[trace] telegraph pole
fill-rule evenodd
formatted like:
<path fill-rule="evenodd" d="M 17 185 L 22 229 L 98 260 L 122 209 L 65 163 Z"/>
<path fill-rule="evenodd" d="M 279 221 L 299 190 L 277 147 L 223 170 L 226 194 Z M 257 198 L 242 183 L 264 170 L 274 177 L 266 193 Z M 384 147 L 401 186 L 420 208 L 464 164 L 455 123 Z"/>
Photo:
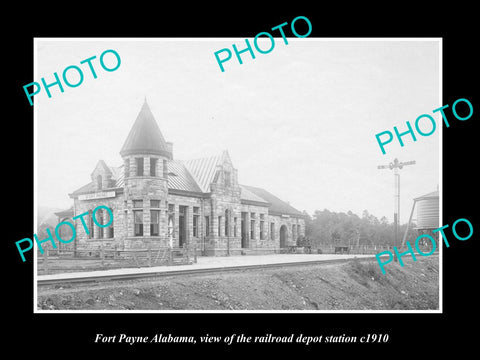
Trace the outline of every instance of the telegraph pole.
<path fill-rule="evenodd" d="M 400 221 L 400 175 L 398 170 L 403 168 L 403 166 L 409 165 L 413 165 L 417 162 L 415 161 L 399 162 L 397 158 L 396 157 L 392 163 L 391 161 L 389 165 L 380 165 L 376 167 L 379 169 L 387 169 L 394 170 L 394 246 L 397 246 L 398 242 L 398 236 Z M 394 252 L 394 260 L 398 262 L 396 252 Z"/>

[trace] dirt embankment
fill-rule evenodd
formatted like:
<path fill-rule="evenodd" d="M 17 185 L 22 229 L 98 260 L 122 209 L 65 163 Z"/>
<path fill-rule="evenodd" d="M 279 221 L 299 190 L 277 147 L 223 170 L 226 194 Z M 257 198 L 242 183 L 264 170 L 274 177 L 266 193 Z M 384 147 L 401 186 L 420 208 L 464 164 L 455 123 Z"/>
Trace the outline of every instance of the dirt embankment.
<path fill-rule="evenodd" d="M 403 310 L 412 309 L 425 310 L 438 309 L 439 297 L 438 277 L 439 265 L 437 255 L 418 259 L 414 263 L 411 258 L 406 258 L 404 267 L 392 262 L 386 267 L 387 274 L 383 275 L 374 259 L 370 261 L 351 261 L 347 263 L 303 266 L 280 269 L 258 270 L 250 270 L 214 275 L 183 276 L 163 278 L 159 280 L 141 280 L 81 285 L 67 285 L 51 287 L 39 287 L 37 302 L 39 309 L 52 310 L 62 309 L 103 310 L 296 310 Z"/>

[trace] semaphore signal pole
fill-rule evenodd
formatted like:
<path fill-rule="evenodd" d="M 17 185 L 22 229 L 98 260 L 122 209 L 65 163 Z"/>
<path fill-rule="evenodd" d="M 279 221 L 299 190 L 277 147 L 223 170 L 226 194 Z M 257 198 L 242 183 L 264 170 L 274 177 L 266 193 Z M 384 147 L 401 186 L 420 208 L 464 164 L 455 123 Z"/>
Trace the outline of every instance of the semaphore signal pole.
<path fill-rule="evenodd" d="M 398 242 L 399 223 L 400 221 L 399 214 L 400 216 L 400 175 L 398 170 L 403 168 L 403 166 L 416 164 L 416 161 L 399 162 L 397 158 L 396 157 L 392 163 L 391 161 L 389 165 L 380 165 L 376 167 L 379 169 L 387 169 L 394 170 L 394 246 L 397 246 Z M 394 254 L 394 260 L 398 262 L 396 252 L 395 251 Z"/>

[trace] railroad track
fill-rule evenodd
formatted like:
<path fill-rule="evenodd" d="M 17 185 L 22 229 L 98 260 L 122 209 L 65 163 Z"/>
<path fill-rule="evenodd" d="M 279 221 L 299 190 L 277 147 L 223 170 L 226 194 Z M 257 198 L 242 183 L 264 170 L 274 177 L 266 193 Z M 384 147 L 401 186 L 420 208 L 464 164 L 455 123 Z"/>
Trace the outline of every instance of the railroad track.
<path fill-rule="evenodd" d="M 255 270 L 262 269 L 290 267 L 312 265 L 326 265 L 336 263 L 342 263 L 354 260 L 361 261 L 371 260 L 375 257 L 363 257 L 361 258 L 335 259 L 326 260 L 295 262 L 289 262 L 270 264 L 261 264 L 237 266 L 196 269 L 174 270 L 170 271 L 134 273 L 112 274 L 79 277 L 79 276 L 69 278 L 53 279 L 37 279 L 37 286 L 42 286 L 72 283 L 86 283 L 112 281 L 120 281 L 140 279 L 151 278 L 159 278 L 173 276 L 202 275 L 205 274 L 215 274 L 227 272 Z"/>

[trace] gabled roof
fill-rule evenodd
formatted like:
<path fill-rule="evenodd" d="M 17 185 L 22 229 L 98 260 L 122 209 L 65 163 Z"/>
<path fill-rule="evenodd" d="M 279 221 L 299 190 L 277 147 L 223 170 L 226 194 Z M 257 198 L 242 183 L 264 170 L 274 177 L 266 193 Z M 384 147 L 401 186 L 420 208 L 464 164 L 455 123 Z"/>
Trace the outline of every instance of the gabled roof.
<path fill-rule="evenodd" d="M 146 99 L 132 127 L 120 152 L 121 156 L 140 154 L 153 154 L 167 157 L 168 159 L 172 159 L 172 154 L 168 147 L 155 119 L 146 101 Z"/>
<path fill-rule="evenodd" d="M 97 168 L 103 168 L 105 174 L 109 175 L 111 174 L 111 170 L 106 164 L 104 160 L 99 160 L 93 172 L 91 173 L 93 174 Z"/>
<path fill-rule="evenodd" d="M 432 192 L 416 198 L 414 199 L 415 201 L 427 199 L 432 198 L 439 198 L 439 191 L 437 190 Z"/>
<path fill-rule="evenodd" d="M 220 165 L 229 160 L 228 152 L 223 152 L 222 155 L 205 158 L 186 161 L 172 160 L 167 160 L 168 182 L 168 189 L 192 193 L 192 195 L 206 193 L 210 193 L 210 186 L 215 180 L 215 176 Z M 245 185 L 240 185 L 241 194 L 240 200 L 245 203 L 268 207 L 271 214 L 281 215 L 304 216 L 301 212 L 297 210 L 290 205 L 264 189 Z M 124 184 L 124 176 L 123 165 L 116 167 L 107 167 L 112 174 L 112 179 L 114 183 L 112 188 L 123 188 Z M 91 182 L 76 190 L 70 195 L 72 196 L 95 191 L 95 184 Z"/>
<path fill-rule="evenodd" d="M 240 199 L 245 202 L 264 203 L 266 207 L 272 205 L 269 203 L 264 199 L 254 194 L 254 193 L 247 189 L 247 187 L 243 185 L 240 185 L 241 193 Z"/>
<path fill-rule="evenodd" d="M 118 188 L 122 188 L 124 184 L 124 176 L 123 165 L 116 167 L 110 167 L 105 164 L 112 175 L 112 181 L 114 182 L 112 187 L 103 189 L 103 191 L 110 189 Z M 92 181 L 76 190 L 69 195 L 78 195 L 92 192 L 96 191 L 96 187 L 94 182 Z"/>
<path fill-rule="evenodd" d="M 294 208 L 289 204 L 283 201 L 277 197 L 265 190 L 261 188 L 254 187 L 250 186 L 242 185 L 241 186 L 257 196 L 263 199 L 270 204 L 269 213 L 290 215 L 303 216 L 303 214 L 299 211 Z"/>
<path fill-rule="evenodd" d="M 210 184 L 213 183 L 217 168 L 217 166 L 221 164 L 222 159 L 222 155 L 191 160 L 189 160 L 184 162 L 185 166 L 189 171 L 192 175 L 196 182 L 199 186 L 202 192 L 210 192 Z"/>
<path fill-rule="evenodd" d="M 202 191 L 200 187 L 181 161 L 175 160 L 167 160 L 167 171 L 169 172 L 168 181 L 168 189 L 186 191 L 188 192 L 201 193 Z M 112 174 L 112 180 L 115 182 L 112 188 L 123 188 L 124 184 L 124 176 L 123 165 L 116 167 L 108 167 Z M 84 193 L 95 192 L 95 186 L 94 182 L 91 182 L 74 191 L 71 195 L 78 195 Z"/>
<path fill-rule="evenodd" d="M 112 174 L 112 180 L 115 181 L 114 187 L 123 187 L 124 183 L 124 165 L 122 165 L 118 167 L 109 167 L 110 170 Z"/>
<path fill-rule="evenodd" d="M 79 188 L 70 194 L 69 194 L 70 196 L 75 195 L 79 195 L 85 193 L 94 192 L 95 190 L 95 184 L 92 182 L 89 183 Z"/>
<path fill-rule="evenodd" d="M 200 193 L 203 192 L 195 180 L 189 172 L 181 161 L 170 160 L 167 162 L 168 174 L 168 188 L 170 189 L 186 191 L 191 192 L 196 192 Z"/>

